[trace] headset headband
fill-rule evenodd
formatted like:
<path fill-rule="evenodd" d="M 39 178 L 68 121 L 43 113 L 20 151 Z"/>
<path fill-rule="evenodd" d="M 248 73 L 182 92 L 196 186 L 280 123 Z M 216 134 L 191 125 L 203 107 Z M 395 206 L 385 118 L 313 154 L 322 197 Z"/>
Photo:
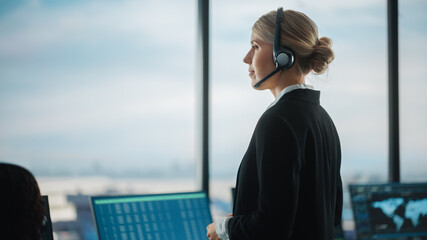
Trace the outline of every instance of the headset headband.
<path fill-rule="evenodd" d="M 283 20 L 283 8 L 281 7 L 277 9 L 275 26 L 275 30 L 273 46 L 273 53 L 276 58 L 278 54 L 281 45 L 280 43 L 281 27 L 281 23 Z"/>
<path fill-rule="evenodd" d="M 286 70 L 292 67 L 294 63 L 294 55 L 293 51 L 289 48 L 282 45 L 280 41 L 281 31 L 281 24 L 284 18 L 284 15 L 283 8 L 281 7 L 277 9 L 276 16 L 276 22 L 274 38 L 273 45 L 273 53 L 274 61 L 276 65 L 276 68 L 280 68 L 280 70 Z"/>

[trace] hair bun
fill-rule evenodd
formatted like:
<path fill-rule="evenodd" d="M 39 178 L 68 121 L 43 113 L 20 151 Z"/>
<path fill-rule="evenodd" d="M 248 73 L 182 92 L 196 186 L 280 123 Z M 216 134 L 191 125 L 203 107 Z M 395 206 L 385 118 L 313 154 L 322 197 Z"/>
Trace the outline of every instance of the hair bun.
<path fill-rule="evenodd" d="M 318 39 L 317 45 L 314 46 L 312 54 L 309 61 L 311 69 L 316 73 L 319 74 L 323 73 L 328 67 L 328 64 L 332 62 L 334 59 L 334 53 L 331 47 L 332 45 L 331 39 L 326 37 L 320 37 L 322 38 Z"/>

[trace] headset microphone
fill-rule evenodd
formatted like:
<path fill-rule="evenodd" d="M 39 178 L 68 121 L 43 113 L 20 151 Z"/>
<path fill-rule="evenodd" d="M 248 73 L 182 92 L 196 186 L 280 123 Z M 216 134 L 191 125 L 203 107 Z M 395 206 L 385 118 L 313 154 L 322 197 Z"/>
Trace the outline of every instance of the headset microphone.
<path fill-rule="evenodd" d="M 273 49 L 273 59 L 276 66 L 276 69 L 259 81 L 254 85 L 254 88 L 258 88 L 261 84 L 276 73 L 281 70 L 286 70 L 292 67 L 294 63 L 295 59 L 293 51 L 289 48 L 285 47 L 280 44 L 280 37 L 281 23 L 283 20 L 284 15 L 282 6 L 277 9 L 276 16 L 276 23 L 274 36 Z"/>
<path fill-rule="evenodd" d="M 254 83 L 254 88 L 258 88 L 262 83 L 275 74 L 282 69 L 279 68 L 277 68 L 274 70 L 262 79 L 255 84 Z"/>

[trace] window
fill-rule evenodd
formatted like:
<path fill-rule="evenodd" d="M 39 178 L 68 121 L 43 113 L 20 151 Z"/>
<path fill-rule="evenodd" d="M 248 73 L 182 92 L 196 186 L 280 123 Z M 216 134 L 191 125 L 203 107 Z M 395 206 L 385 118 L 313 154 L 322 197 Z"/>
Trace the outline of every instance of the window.
<path fill-rule="evenodd" d="M 345 230 L 351 228 L 352 219 L 347 184 L 352 183 L 387 181 L 388 147 L 387 44 L 387 7 L 384 1 L 369 1 L 347 2 L 330 0 L 320 2 L 306 1 L 290 2 L 283 7 L 303 12 L 316 22 L 320 35 L 332 38 L 335 58 L 327 72 L 322 75 L 310 75 L 306 78 L 315 88 L 321 90 L 321 103 L 334 120 L 340 135 L 342 148 L 342 174 L 345 192 L 344 220 L 351 223 L 344 225 Z M 271 92 L 252 90 L 247 72 L 248 66 L 243 63 L 243 58 L 250 47 L 250 37 L 252 25 L 262 15 L 285 3 L 274 1 L 262 2 L 254 1 L 213 1 L 212 6 L 212 158 L 212 197 L 218 201 L 224 201 L 223 214 L 231 210 L 230 197 L 224 197 L 224 192 L 234 186 L 238 167 L 248 145 L 257 120 L 274 99 Z"/>
<path fill-rule="evenodd" d="M 427 47 L 425 43 L 427 39 L 427 32 L 425 26 L 427 19 L 426 15 L 424 14 L 427 9 L 427 3 L 420 1 L 400 1 L 399 6 L 399 61 L 400 115 L 400 140 L 401 159 L 400 163 L 401 175 L 401 180 L 405 182 L 418 182 L 427 181 L 427 149 L 425 148 L 427 141 L 427 110 L 426 112 L 427 101 L 424 90 L 427 86 L 425 79 L 427 72 L 426 66 L 427 62 L 424 56 L 427 54 Z"/>
<path fill-rule="evenodd" d="M 78 205 L 71 202 L 74 195 L 82 195 L 157 192 L 195 190 L 195 83 L 196 1 L 118 1 L 79 1 L 67 2 L 45 1 L 5 1 L 0 5 L 0 161 L 16 163 L 27 168 L 37 176 L 43 194 L 49 195 L 53 221 L 75 221 Z M 59 225 L 54 225 L 58 233 L 62 231 Z M 85 220 L 78 219 L 78 224 Z M 74 232 L 74 234 L 91 234 Z"/>

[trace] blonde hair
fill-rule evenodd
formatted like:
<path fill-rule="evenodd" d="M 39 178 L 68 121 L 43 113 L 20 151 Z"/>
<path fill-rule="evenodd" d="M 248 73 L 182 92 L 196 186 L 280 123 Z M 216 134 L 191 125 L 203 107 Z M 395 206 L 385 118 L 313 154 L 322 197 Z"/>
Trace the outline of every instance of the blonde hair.
<path fill-rule="evenodd" d="M 299 69 L 302 74 L 306 74 L 312 71 L 317 74 L 321 74 L 328 68 L 328 64 L 332 62 L 334 58 L 334 53 L 331 47 L 331 39 L 324 37 L 319 38 L 316 24 L 311 19 L 301 12 L 290 10 L 286 10 L 284 13 L 284 17 L 281 26 L 281 37 L 280 35 L 281 44 L 289 48 L 294 51 L 296 60 L 295 64 Z M 254 35 L 258 37 L 263 41 L 273 44 L 276 15 L 276 9 L 260 17 L 255 23 L 252 29 Z"/>

